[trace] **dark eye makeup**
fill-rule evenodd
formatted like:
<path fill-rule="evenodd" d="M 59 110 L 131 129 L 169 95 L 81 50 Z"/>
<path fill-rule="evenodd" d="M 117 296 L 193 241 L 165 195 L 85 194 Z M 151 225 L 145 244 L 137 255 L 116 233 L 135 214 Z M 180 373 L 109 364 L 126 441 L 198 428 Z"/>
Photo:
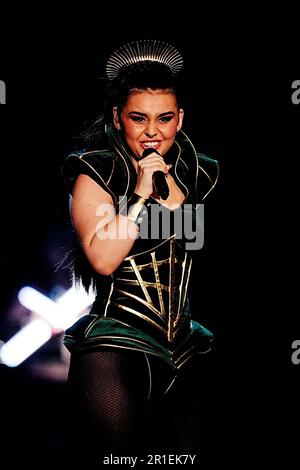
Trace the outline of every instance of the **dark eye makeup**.
<path fill-rule="evenodd" d="M 135 122 L 143 122 L 145 119 L 145 117 L 139 116 L 137 116 L 131 115 L 130 118 L 132 120 Z M 158 119 L 162 122 L 170 122 L 173 117 L 173 115 L 169 115 L 171 116 L 163 116 Z"/>

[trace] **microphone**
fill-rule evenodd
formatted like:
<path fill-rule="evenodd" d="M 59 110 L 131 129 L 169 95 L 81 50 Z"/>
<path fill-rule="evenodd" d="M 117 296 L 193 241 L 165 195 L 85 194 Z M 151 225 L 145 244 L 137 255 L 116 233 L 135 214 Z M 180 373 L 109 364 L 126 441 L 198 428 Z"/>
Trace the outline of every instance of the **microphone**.
<path fill-rule="evenodd" d="M 169 195 L 169 189 L 168 185 L 166 181 L 165 175 L 163 171 L 158 170 L 153 173 L 153 185 L 156 192 L 163 200 L 167 199 Z M 148 148 L 144 150 L 141 158 L 144 158 L 154 152 L 160 155 L 160 154 L 156 149 L 152 148 Z"/>

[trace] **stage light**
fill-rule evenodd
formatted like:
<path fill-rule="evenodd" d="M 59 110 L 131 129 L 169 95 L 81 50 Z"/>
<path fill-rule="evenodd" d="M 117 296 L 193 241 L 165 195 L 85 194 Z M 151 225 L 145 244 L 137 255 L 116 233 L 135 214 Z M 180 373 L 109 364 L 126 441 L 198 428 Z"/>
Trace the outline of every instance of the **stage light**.
<path fill-rule="evenodd" d="M 59 308 L 59 325 L 63 331 L 74 323 L 74 318 L 78 317 L 78 316 L 92 304 L 95 298 L 95 294 L 91 289 L 88 294 L 82 287 L 80 290 L 76 290 L 73 286 L 56 300 L 57 307 Z"/>
<path fill-rule="evenodd" d="M 45 343 L 52 337 L 52 330 L 49 324 L 41 318 L 33 320 L 25 326 L 6 343 L 3 344 L 0 350 L 0 361 L 10 367 L 16 367 L 24 361 Z"/>
<path fill-rule="evenodd" d="M 25 287 L 20 290 L 18 294 L 18 298 L 19 302 L 29 310 L 36 313 L 43 318 L 49 322 L 52 326 L 57 327 L 57 318 L 58 310 L 57 303 L 32 287 Z"/>
<path fill-rule="evenodd" d="M 0 361 L 10 367 L 14 367 L 20 364 L 50 339 L 54 335 L 60 333 L 73 324 L 78 317 L 93 303 L 95 296 L 93 290 L 88 293 L 82 288 L 76 289 L 73 287 L 63 293 L 59 298 L 52 300 L 45 295 L 33 288 L 26 286 L 20 290 L 18 296 L 19 302 L 29 310 L 40 316 L 42 318 L 32 320 L 7 342 L 0 346 Z"/>

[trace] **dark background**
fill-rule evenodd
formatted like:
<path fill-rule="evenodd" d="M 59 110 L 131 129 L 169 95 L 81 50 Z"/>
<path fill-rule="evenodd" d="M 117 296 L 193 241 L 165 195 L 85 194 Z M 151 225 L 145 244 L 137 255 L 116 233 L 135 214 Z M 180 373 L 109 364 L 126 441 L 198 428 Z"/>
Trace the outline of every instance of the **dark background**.
<path fill-rule="evenodd" d="M 70 248 L 71 228 L 68 215 L 68 198 L 60 173 L 61 162 L 74 145 L 72 137 L 84 122 L 94 118 L 101 108 L 104 89 L 104 62 L 113 50 L 128 41 L 143 38 L 154 38 L 170 42 L 183 53 L 188 97 L 184 128 L 198 150 L 219 160 L 221 170 L 219 183 L 205 201 L 205 245 L 194 267 L 190 293 L 195 318 L 214 332 L 217 339 L 211 374 L 211 453 L 226 455 L 230 461 L 241 455 L 240 462 L 251 457 L 258 460 L 260 454 L 271 460 L 280 453 L 287 457 L 299 449 L 299 413 L 298 404 L 300 367 L 291 363 L 292 341 L 300 339 L 298 287 L 299 256 L 298 175 L 300 106 L 293 105 L 291 99 L 291 83 L 300 78 L 298 59 L 299 31 L 295 6 L 285 2 L 285 7 L 251 2 L 230 6 L 215 2 L 196 8 L 182 3 L 179 8 L 145 4 L 77 9 L 73 6 L 67 11 L 39 10 L 28 2 L 0 16 L 1 59 L 0 78 L 7 83 L 7 104 L 0 107 L 1 139 L 1 268 L 2 272 L 0 338 L 5 341 L 20 327 L 12 318 L 18 290 L 24 285 L 31 285 L 48 294 L 56 283 L 68 287 L 70 282 L 66 270 L 55 271 L 56 264 Z M 41 357 L 55 356 L 57 344 L 52 341 L 16 370 L 0 365 L 1 393 L 1 448 L 6 449 L 66 449 L 70 443 L 64 428 L 66 417 L 66 381 L 32 375 L 30 365 Z"/>

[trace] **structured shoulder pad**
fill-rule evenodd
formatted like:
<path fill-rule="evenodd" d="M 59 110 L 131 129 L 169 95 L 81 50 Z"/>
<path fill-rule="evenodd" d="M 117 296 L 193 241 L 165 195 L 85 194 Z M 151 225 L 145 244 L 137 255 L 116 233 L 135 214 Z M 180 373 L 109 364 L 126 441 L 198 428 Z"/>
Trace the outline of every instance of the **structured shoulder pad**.
<path fill-rule="evenodd" d="M 197 187 L 198 202 L 201 202 L 208 194 L 212 190 L 216 184 L 219 176 L 219 166 L 218 161 L 207 156 L 201 153 L 197 153 L 198 166 Z"/>
<path fill-rule="evenodd" d="M 76 152 L 71 154 L 66 157 L 62 165 L 62 174 L 66 185 L 71 195 L 75 182 L 79 174 L 85 174 L 89 176 L 103 188 L 107 192 L 112 196 L 115 203 L 116 201 L 116 197 L 110 187 L 109 183 L 114 170 L 115 162 L 115 153 L 109 150 L 94 150 L 96 151 L 82 152 Z"/>

